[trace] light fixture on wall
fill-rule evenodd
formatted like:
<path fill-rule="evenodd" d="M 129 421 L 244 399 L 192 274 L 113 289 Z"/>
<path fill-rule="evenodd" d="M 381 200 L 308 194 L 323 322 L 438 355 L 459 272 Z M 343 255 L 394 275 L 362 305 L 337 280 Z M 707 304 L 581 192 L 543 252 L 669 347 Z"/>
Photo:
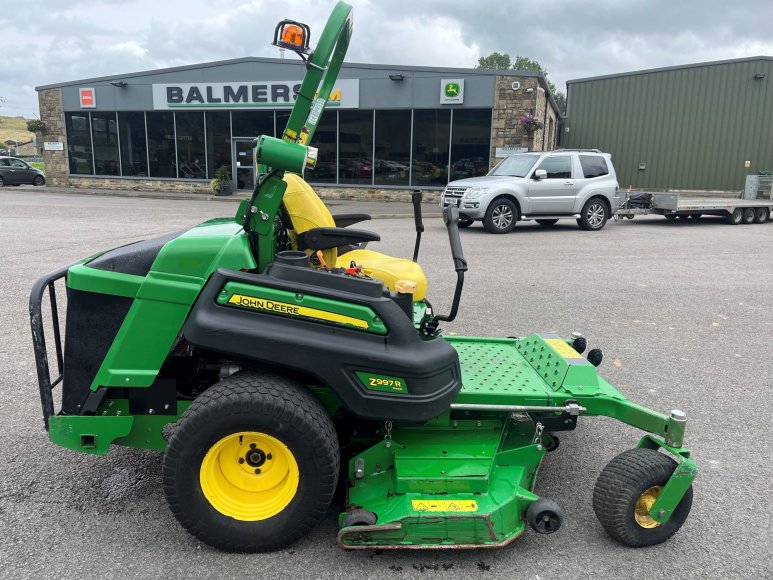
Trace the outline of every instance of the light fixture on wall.
<path fill-rule="evenodd" d="M 110 82 L 111 85 L 115 87 L 121 88 L 125 88 L 127 85 L 128 84 L 124 81 L 120 80 L 121 81 L 114 81 Z"/>
<path fill-rule="evenodd" d="M 767 76 L 763 73 L 757 73 L 754 75 L 754 79 L 759 80 L 761 80 L 765 78 Z"/>
<path fill-rule="evenodd" d="M 390 80 L 395 81 L 401 81 L 405 78 L 403 74 L 396 73 L 398 74 L 389 74 L 389 76 Z"/>

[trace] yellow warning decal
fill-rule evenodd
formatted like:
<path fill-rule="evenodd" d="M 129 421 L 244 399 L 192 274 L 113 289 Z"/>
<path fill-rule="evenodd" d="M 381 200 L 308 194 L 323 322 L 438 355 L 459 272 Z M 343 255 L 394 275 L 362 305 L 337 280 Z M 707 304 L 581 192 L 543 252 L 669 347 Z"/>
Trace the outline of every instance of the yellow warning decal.
<path fill-rule="evenodd" d="M 228 303 L 253 309 L 293 316 L 299 316 L 332 322 L 352 325 L 359 328 L 368 328 L 368 321 L 348 316 L 322 310 L 271 300 L 238 294 L 234 294 L 229 298 Z"/>
<path fill-rule="evenodd" d="M 412 509 L 416 512 L 440 512 L 463 513 L 473 513 L 478 511 L 478 503 L 474 500 L 447 500 L 425 499 L 412 500 Z"/>
<path fill-rule="evenodd" d="M 581 354 L 579 353 L 562 339 L 555 338 L 553 339 L 545 339 L 545 342 L 555 350 L 563 357 L 569 359 L 578 359 L 582 358 Z"/>

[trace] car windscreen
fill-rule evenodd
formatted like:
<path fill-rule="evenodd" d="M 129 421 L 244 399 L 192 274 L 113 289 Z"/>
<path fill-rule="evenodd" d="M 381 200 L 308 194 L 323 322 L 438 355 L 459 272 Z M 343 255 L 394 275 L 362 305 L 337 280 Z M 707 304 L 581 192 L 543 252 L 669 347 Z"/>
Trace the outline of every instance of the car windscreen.
<path fill-rule="evenodd" d="M 497 176 L 502 176 L 525 177 L 531 169 L 539 157 L 539 155 L 534 155 L 524 154 L 510 156 L 504 159 L 491 170 L 488 175 Z"/>

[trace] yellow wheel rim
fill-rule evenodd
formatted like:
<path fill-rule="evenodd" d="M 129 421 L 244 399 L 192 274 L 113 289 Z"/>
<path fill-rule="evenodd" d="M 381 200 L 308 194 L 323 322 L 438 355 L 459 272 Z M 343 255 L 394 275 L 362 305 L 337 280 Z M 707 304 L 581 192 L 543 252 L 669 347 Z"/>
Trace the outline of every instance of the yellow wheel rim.
<path fill-rule="evenodd" d="M 299 481 L 299 469 L 293 454 L 286 445 L 274 437 L 258 432 L 240 432 L 226 436 L 213 445 L 206 454 L 200 467 L 200 482 L 203 493 L 213 508 L 222 514 L 241 521 L 253 521 L 262 520 L 275 516 L 287 507 L 297 492 Z"/>
<path fill-rule="evenodd" d="M 636 503 L 634 516 L 636 522 L 640 527 L 649 529 L 658 527 L 661 524 L 655 520 L 649 515 L 649 511 L 662 490 L 662 486 L 656 485 L 645 490 L 639 497 Z"/>

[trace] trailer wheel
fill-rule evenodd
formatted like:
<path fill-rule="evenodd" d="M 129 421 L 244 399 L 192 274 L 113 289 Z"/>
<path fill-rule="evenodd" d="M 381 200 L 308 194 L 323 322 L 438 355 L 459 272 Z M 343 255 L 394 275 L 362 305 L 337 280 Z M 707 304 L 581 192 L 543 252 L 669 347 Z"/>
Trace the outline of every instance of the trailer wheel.
<path fill-rule="evenodd" d="M 751 224 L 755 222 L 756 212 L 754 208 L 745 208 L 743 211 L 743 216 L 742 220 L 744 224 Z"/>
<path fill-rule="evenodd" d="M 755 223 L 762 224 L 768 221 L 770 214 L 770 210 L 764 207 L 762 208 L 757 208 L 755 214 Z"/>
<path fill-rule="evenodd" d="M 319 401 L 301 384 L 281 376 L 269 374 L 239 373 L 219 382 L 197 398 L 183 414 L 170 440 L 163 462 L 163 482 L 165 494 L 172 513 L 187 531 L 205 543 L 223 550 L 238 552 L 259 552 L 279 549 L 306 535 L 327 511 L 337 483 L 339 462 L 339 446 L 332 422 Z"/>
<path fill-rule="evenodd" d="M 742 208 L 737 208 L 734 210 L 725 217 L 725 223 L 732 225 L 737 225 L 742 222 L 744 213 Z"/>
<path fill-rule="evenodd" d="M 687 491 L 668 521 L 661 524 L 648 515 L 648 511 L 678 464 L 673 459 L 652 449 L 637 448 L 626 451 L 616 457 L 603 469 L 596 482 L 593 495 L 593 509 L 601 524 L 612 537 L 621 543 L 633 547 L 649 546 L 664 542 L 678 531 L 688 516 L 692 502 L 692 485 Z"/>
<path fill-rule="evenodd" d="M 676 219 L 677 217 L 677 215 L 673 214 L 667 214 L 663 216 L 667 219 L 667 220 L 672 221 Z"/>

